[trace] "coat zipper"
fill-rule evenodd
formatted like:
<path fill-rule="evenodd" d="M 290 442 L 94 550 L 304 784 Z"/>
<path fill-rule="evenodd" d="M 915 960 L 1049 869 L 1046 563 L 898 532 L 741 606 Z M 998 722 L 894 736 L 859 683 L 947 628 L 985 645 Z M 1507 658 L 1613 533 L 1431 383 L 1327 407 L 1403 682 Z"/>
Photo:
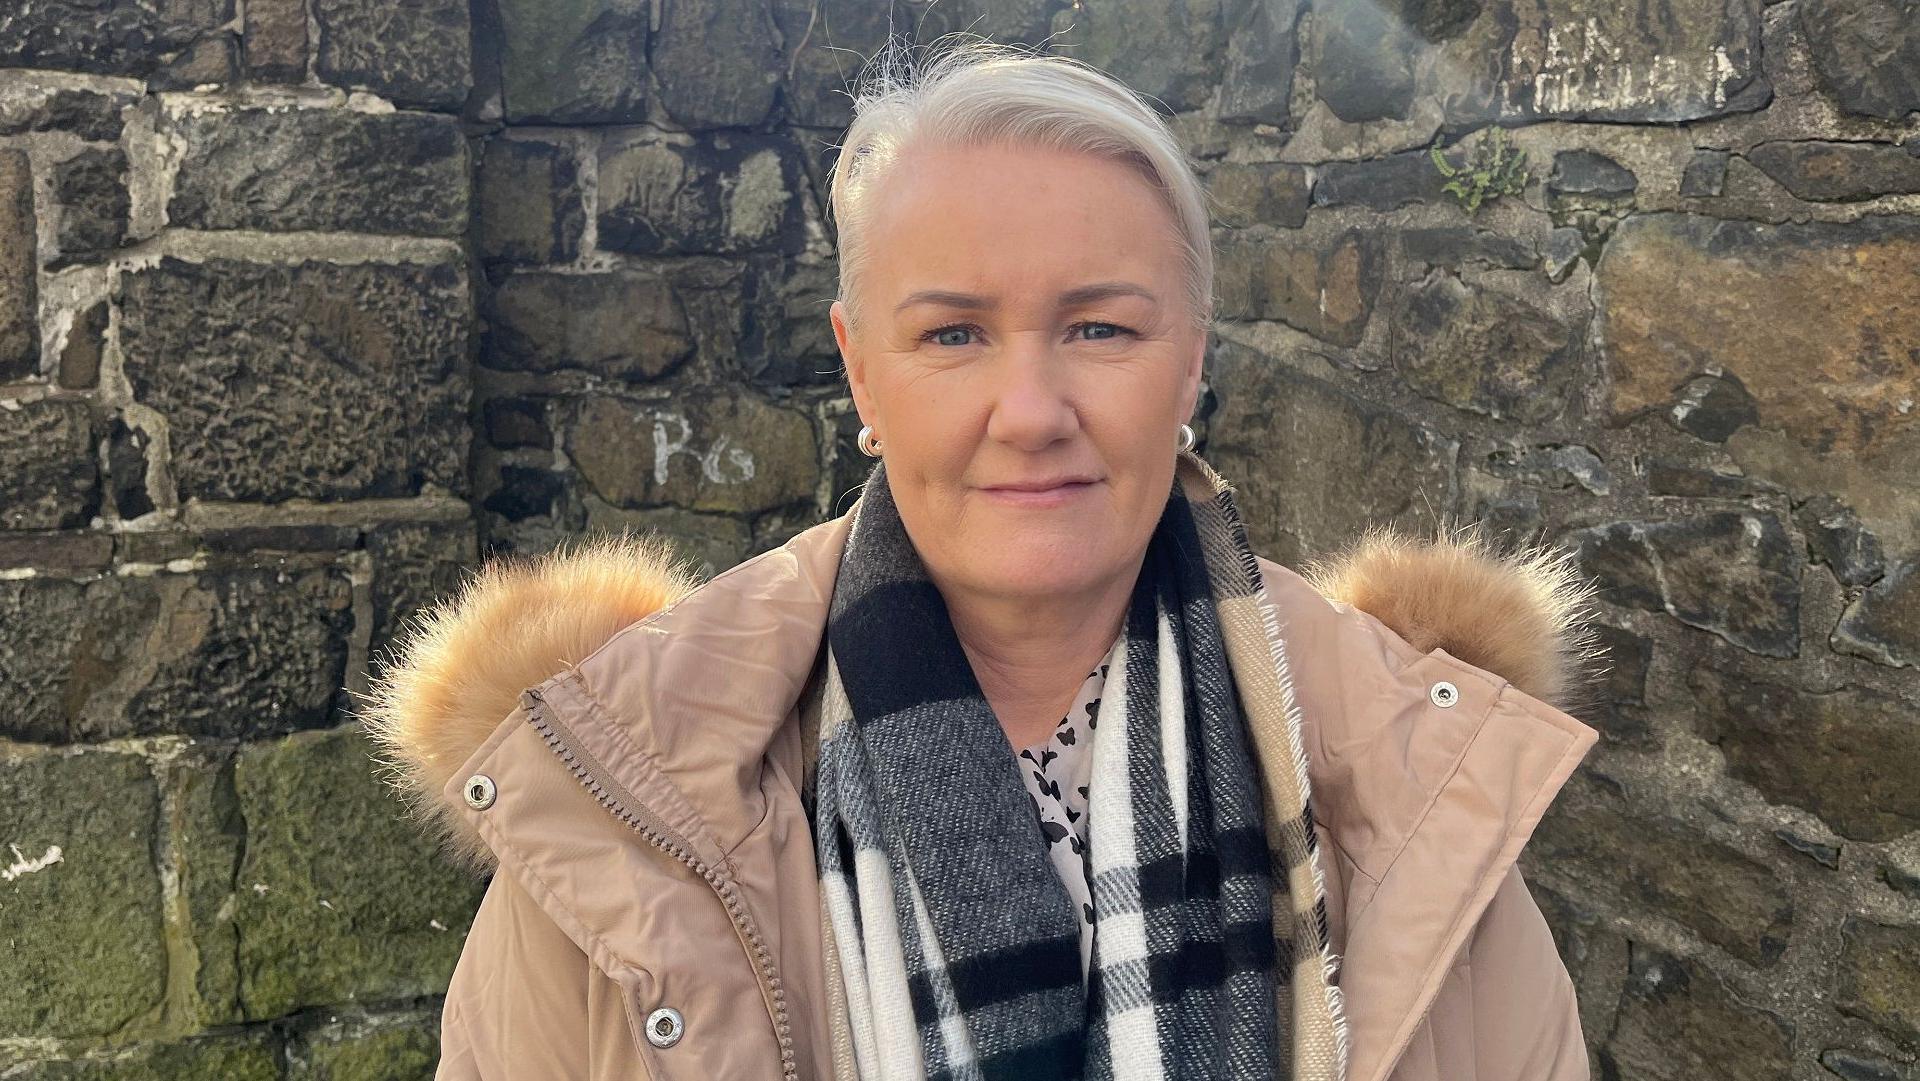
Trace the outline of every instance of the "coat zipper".
<path fill-rule="evenodd" d="M 798 1072 L 783 984 L 774 958 L 731 876 L 702 860 L 686 839 L 665 825 L 623 787 L 608 778 L 606 771 L 565 727 L 551 717 L 537 687 L 522 691 L 523 704 L 534 728 L 593 797 L 615 817 L 663 851 L 688 866 L 711 887 L 724 906 L 755 968 L 757 979 L 770 1004 L 780 1054 L 783 1081 L 798 1081 Z"/>

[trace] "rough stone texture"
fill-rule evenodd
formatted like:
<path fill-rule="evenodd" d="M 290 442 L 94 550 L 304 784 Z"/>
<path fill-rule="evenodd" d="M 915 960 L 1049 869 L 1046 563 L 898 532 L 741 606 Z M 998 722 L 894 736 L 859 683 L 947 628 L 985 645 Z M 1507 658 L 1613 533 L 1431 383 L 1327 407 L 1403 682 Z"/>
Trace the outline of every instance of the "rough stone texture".
<path fill-rule="evenodd" d="M 1157 99 L 1176 113 L 1203 104 L 1220 69 L 1224 41 L 1223 8 L 1244 9 L 1244 2 L 1230 4 L 1229 0 L 1177 0 L 1144 8 L 1122 3 L 1059 9 L 1054 17 L 1054 50 L 1079 58 L 1115 75 L 1135 90 Z"/>
<path fill-rule="evenodd" d="M 494 293 L 485 363 L 499 369 L 539 372 L 578 368 L 609 378 L 649 381 L 671 371 L 692 356 L 695 347 L 685 307 L 670 283 L 642 271 L 619 271 L 602 274 L 520 272 L 507 277 Z"/>
<path fill-rule="evenodd" d="M 423 1081 L 433 1076 L 437 1058 L 437 1026 L 416 1022 L 411 1024 L 367 1030 L 342 1023 L 307 1037 L 298 1057 L 291 1058 L 287 1081 Z"/>
<path fill-rule="evenodd" d="M 1419 44 L 1418 35 L 1392 6 L 1367 0 L 1326 0 L 1315 7 L 1315 67 L 1318 93 L 1334 114 L 1344 121 L 1355 123 L 1393 118 L 1405 120 L 1415 92 L 1415 52 Z"/>
<path fill-rule="evenodd" d="M 1865 527 L 1853 510 L 1832 496 L 1823 494 L 1808 499 L 1799 509 L 1798 519 L 1801 530 L 1806 536 L 1812 561 L 1827 565 L 1843 585 L 1864 585 L 1879 578 L 1886 570 L 1883 550 L 1878 538 Z"/>
<path fill-rule="evenodd" d="M 1393 210 L 1406 205 L 1435 202 L 1446 196 L 1442 190 L 1447 178 L 1438 171 L 1427 151 L 1421 150 L 1358 162 L 1330 162 L 1318 168 L 1313 186 L 1312 201 L 1314 206 L 1360 206 L 1379 211 Z"/>
<path fill-rule="evenodd" d="M 1799 575 L 1803 560 L 1776 518 L 1737 512 L 1713 512 L 1680 521 L 1623 522 L 1577 531 L 1571 536 L 1587 569 L 1603 587 L 1602 598 L 1616 604 L 1667 612 L 1684 623 L 1707 630 L 1744 649 L 1767 656 L 1790 657 L 1798 654 L 1800 598 Z"/>
<path fill-rule="evenodd" d="M 373 115 L 335 109 L 295 109 L 197 113 L 176 119 L 169 131 L 186 144 L 167 214 L 171 224 L 200 229 L 316 230 L 456 237 L 468 221 L 464 181 L 468 167 L 466 140 L 452 119 L 420 114 Z"/>
<path fill-rule="evenodd" d="M 374 564 L 372 586 L 373 623 L 368 643 L 370 654 L 388 650 L 406 623 L 435 600 L 458 587 L 469 570 L 479 561 L 476 540 L 470 522 L 441 525 L 400 523 L 368 531 L 364 542 Z"/>
<path fill-rule="evenodd" d="M 1579 881 L 1589 894 L 1618 896 L 1625 903 L 1689 926 L 1707 940 L 1756 966 L 1772 965 L 1784 951 L 1795 912 L 1789 894 L 1770 867 L 1732 848 L 1701 836 L 1686 824 L 1636 809 L 1635 801 L 1606 782 L 1583 774 L 1570 781 L 1543 819 L 1529 843 L 1531 859 L 1550 868 L 1557 878 Z"/>
<path fill-rule="evenodd" d="M 1393 323 L 1391 352 L 1405 380 L 1421 393 L 1455 407 L 1504 419 L 1536 424 L 1565 409 L 1572 381 L 1579 374 L 1581 350 L 1576 329 L 1527 298 L 1502 290 L 1496 282 L 1480 288 L 1448 273 L 1433 276 L 1403 294 Z M 1523 288 L 1532 276 L 1514 276 Z"/>
<path fill-rule="evenodd" d="M 175 431 L 195 434 L 172 447 L 174 474 L 184 498 L 273 501 L 295 498 L 354 498 L 417 494 L 426 483 L 461 492 L 465 484 L 467 378 L 465 272 L 458 264 L 338 266 L 315 262 L 287 266 L 215 260 L 200 264 L 169 258 L 124 279 L 121 337 L 126 369 L 137 399 L 166 415 Z"/>
<path fill-rule="evenodd" d="M 6 413 L 6 423 L 0 425 L 0 475 L 8 478 L 5 499 L 0 502 L 0 530 L 55 529 L 85 526 L 100 505 L 98 470 L 93 453 L 94 428 L 89 407 L 84 401 L 73 399 L 48 399 L 21 405 L 17 411 Z"/>
<path fill-rule="evenodd" d="M 647 46 L 651 4 L 638 0 L 502 0 L 499 6 L 503 30 L 501 61 L 505 115 L 510 123 L 630 123 L 644 119 L 648 85 Z"/>
<path fill-rule="evenodd" d="M 24 1081 L 280 1081 L 276 1040 L 271 1033 L 258 1032 L 240 1036 L 213 1036 L 189 1039 L 176 1043 L 150 1043 L 128 1051 L 104 1052 L 93 1057 L 46 1061 L 25 1066 Z"/>
<path fill-rule="evenodd" d="M 155 784 L 144 760 L 136 755 L 101 753 L 72 756 L 50 753 L 0 758 L 0 835 L 10 847 L 1 859 L 8 873 L 0 882 L 0 903 L 6 914 L 9 977 L 0 983 L 0 1031 L 25 1036 L 76 1036 L 111 1033 L 159 1004 L 164 992 L 165 952 L 162 938 L 160 882 L 150 857 L 159 812 Z"/>
<path fill-rule="evenodd" d="M 747 393 L 698 392 L 657 403 L 626 402 L 609 397 L 584 401 L 566 436 L 567 449 L 588 485 L 609 503 L 630 507 L 669 504 L 697 511 L 743 512 L 769 509 L 812 497 L 819 475 L 814 429 L 803 415 L 774 407 Z"/>
<path fill-rule="evenodd" d="M 315 68 L 320 80 L 347 88 L 365 88 L 402 106 L 457 111 L 464 102 L 472 85 L 469 5 L 463 0 L 413 0 L 400 5 L 381 0 L 312 0 L 312 16 L 318 32 Z"/>
<path fill-rule="evenodd" d="M 55 262 L 98 259 L 120 244 L 126 235 L 130 202 L 126 179 L 127 159 L 119 148 L 100 149 L 88 148 L 56 165 L 53 183 L 53 198 L 58 209 L 57 242 L 61 258 Z"/>
<path fill-rule="evenodd" d="M 1848 609 L 1835 631 L 1836 644 L 1846 651 L 1895 667 L 1920 667 L 1920 561 L 1908 561 L 1898 566 L 1863 592 L 1859 599 Z"/>
<path fill-rule="evenodd" d="M 1616 1025 L 1601 1054 L 1604 1076 L 1676 1081 L 1715 1075 L 1783 1081 L 1792 1076 L 1792 1025 L 1751 1002 L 1705 966 L 1635 944 L 1632 953 L 1631 969 Z"/>
<path fill-rule="evenodd" d="M 246 850 L 235 884 L 235 921 L 239 934 L 240 1002 L 247 1018 L 272 1018 L 301 1007 L 424 995 L 444 990 L 483 886 L 438 860 L 432 844 L 404 816 L 376 772 L 370 746 L 355 724 L 249 746 L 242 754 L 234 772 L 242 813 L 250 828 Z"/>
<path fill-rule="evenodd" d="M 1215 166 L 1207 175 L 1208 190 L 1217 202 L 1216 216 L 1223 224 L 1239 227 L 1257 223 L 1297 228 L 1306 222 L 1311 187 L 1304 167 L 1291 163 L 1240 163 L 1224 162 Z"/>
<path fill-rule="evenodd" d="M 649 56 L 661 104 L 674 121 L 688 130 L 723 127 L 755 128 L 765 120 L 774 103 L 784 65 L 768 0 L 745 3 L 735 0 L 682 0 L 661 7 L 658 31 L 652 40 Z"/>
<path fill-rule="evenodd" d="M 1858 1016 L 1907 1038 L 1920 1038 L 1920 927 L 1884 925 L 1861 919 L 1849 919 L 1842 925 L 1839 986 L 1836 1005 L 1845 1012 Z"/>
<path fill-rule="evenodd" d="M 1318 240 L 1291 235 L 1260 237 L 1238 233 L 1217 240 L 1216 290 L 1219 314 L 1227 318 L 1277 320 L 1336 345 L 1358 345 L 1371 316 L 1383 269 L 1379 237 L 1352 231 L 1336 238 Z"/>
<path fill-rule="evenodd" d="M 1807 0 L 1798 10 L 1818 72 L 1827 89 L 1849 112 L 1897 120 L 1920 106 L 1920 4 L 1914 0 Z"/>
<path fill-rule="evenodd" d="M 292 82 L 304 81 L 308 58 L 308 24 L 305 0 L 247 0 L 243 46 L 248 74 L 256 80 Z"/>
<path fill-rule="evenodd" d="M 630 531 L 637 533 L 655 532 L 668 536 L 679 554 L 690 561 L 696 574 L 704 581 L 742 561 L 749 553 L 751 538 L 749 527 L 735 518 L 714 514 L 699 514 L 671 507 L 641 510 L 630 510 L 612 507 L 593 499 L 588 506 L 586 531 L 590 533 Z"/>
<path fill-rule="evenodd" d="M 486 259 L 520 263 L 564 263 L 574 261 L 580 251 L 585 223 L 585 198 L 577 159 L 572 147 L 558 143 L 521 138 L 492 140 L 486 147 L 478 179 L 476 215 L 480 228 L 480 248 Z"/>
<path fill-rule="evenodd" d="M 794 253 L 803 245 L 801 193 L 806 187 L 793 144 L 779 137 L 729 133 L 712 135 L 690 146 L 675 145 L 644 135 L 609 137 L 600 150 L 598 232 L 603 249 L 646 255 L 726 253 L 766 250 Z"/>
<path fill-rule="evenodd" d="M 1920 411 L 1912 407 L 1920 382 L 1907 359 L 1920 345 L 1920 320 L 1914 319 L 1914 298 L 1920 295 L 1920 222 L 1869 217 L 1853 223 L 1792 223 L 1776 226 L 1656 213 L 1632 218 L 1620 226 L 1602 258 L 1596 274 L 1611 406 L 1617 418 L 1670 403 L 1686 380 L 1713 365 L 1737 375 L 1756 404 L 1759 420 L 1818 453 L 1844 455 L 1892 469 L 1920 467 Z M 1700 281 L 1714 281 L 1713 289 L 1696 288 Z"/>
<path fill-rule="evenodd" d="M 1816 694 L 1701 665 L 1688 672 L 1687 683 L 1694 693 L 1700 733 L 1724 752 L 1729 772 L 1770 799 L 1811 810 L 1843 837 L 1865 841 L 1893 840 L 1920 826 L 1920 785 L 1916 785 L 1916 763 L 1920 763 L 1920 732 L 1908 707 L 1898 699 L 1860 688 L 1844 687 Z"/>
<path fill-rule="evenodd" d="M 1303 558 L 1321 555 L 1350 539 L 1362 522 L 1385 520 L 1411 526 L 1418 520 L 1422 496 L 1440 500 L 1447 490 L 1456 447 L 1435 433 L 1328 384 L 1301 376 L 1248 350 L 1226 349 L 1217 355 L 1213 385 L 1223 404 L 1209 424 L 1208 459 L 1246 491 L 1242 504 L 1255 549 L 1268 558 L 1297 567 Z M 1370 463 L 1364 471 L 1351 468 L 1353 462 Z"/>
<path fill-rule="evenodd" d="M 233 18 L 233 0 L 45 0 L 24 4 L 12 3 L 0 10 L 0 67 L 40 68 L 138 77 L 148 74 L 190 48 L 201 34 L 210 34 Z"/>
<path fill-rule="evenodd" d="M 1747 159 L 1802 200 L 1839 201 L 1871 199 L 1884 195 L 1920 193 L 1920 158 L 1900 147 L 1886 144 L 1815 141 L 1765 143 L 1748 152 Z"/>
<path fill-rule="evenodd" d="M 757 258 L 741 291 L 746 318 L 741 335 L 744 340 L 738 362 L 744 375 L 755 385 L 783 388 L 845 385 L 844 363 L 826 314 L 838 292 L 837 274 L 834 267 Z M 710 331 L 703 334 L 702 350 L 720 353 L 724 344 L 712 341 L 717 335 Z"/>
<path fill-rule="evenodd" d="M 1613 159 L 1593 151 L 1578 149 L 1556 153 L 1546 184 L 1550 194 L 1565 196 L 1583 196 L 1604 199 L 1618 199 L 1631 197 L 1638 187 L 1638 180 L 1632 172 Z"/>
<path fill-rule="evenodd" d="M 123 128 L 122 109 L 136 102 L 137 96 L 119 87 L 95 89 L 37 84 L 31 72 L 0 72 L 0 135 L 10 136 L 51 131 L 65 132 L 85 141 L 110 142 L 117 141 Z"/>
<path fill-rule="evenodd" d="M 1219 116 L 1224 124 L 1266 124 L 1285 128 L 1292 125 L 1288 110 L 1295 76 L 1296 26 L 1301 5 L 1295 0 L 1233 0 L 1224 9 L 1227 43 L 1225 65 L 1221 77 Z"/>

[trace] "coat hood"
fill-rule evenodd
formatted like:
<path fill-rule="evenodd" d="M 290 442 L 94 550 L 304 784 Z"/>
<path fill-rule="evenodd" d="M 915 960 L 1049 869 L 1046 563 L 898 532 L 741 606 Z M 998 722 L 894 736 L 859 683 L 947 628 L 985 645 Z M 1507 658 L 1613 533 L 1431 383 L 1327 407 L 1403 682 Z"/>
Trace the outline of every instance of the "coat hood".
<path fill-rule="evenodd" d="M 480 871 L 490 866 L 493 854 L 444 792 L 451 778 L 517 706 L 521 691 L 578 664 L 628 626 L 669 606 L 702 584 L 691 566 L 662 535 L 600 534 L 537 556 L 504 555 L 487 560 L 454 591 L 412 618 L 380 658 L 359 716 L 376 745 L 382 770 L 407 804 L 455 861 Z M 1591 702 L 1595 652 L 1583 618 L 1595 587 L 1580 575 L 1570 553 L 1535 545 L 1503 550 L 1492 545 L 1476 525 L 1418 537 L 1392 527 L 1375 527 L 1339 554 L 1308 563 L 1301 574 L 1327 602 L 1363 610 L 1423 654 L 1437 648 L 1507 681 L 1539 700 L 1571 712 Z"/>

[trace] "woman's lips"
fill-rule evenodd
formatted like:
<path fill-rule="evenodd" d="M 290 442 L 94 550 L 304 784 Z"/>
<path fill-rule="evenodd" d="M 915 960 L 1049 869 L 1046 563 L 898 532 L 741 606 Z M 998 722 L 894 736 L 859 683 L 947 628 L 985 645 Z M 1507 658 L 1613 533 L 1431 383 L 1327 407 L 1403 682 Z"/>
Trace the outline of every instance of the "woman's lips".
<path fill-rule="evenodd" d="M 994 502 L 1014 507 L 1043 509 L 1067 504 L 1089 491 L 1099 482 L 1072 482 L 1037 491 L 1000 488 L 982 488 L 982 493 Z"/>

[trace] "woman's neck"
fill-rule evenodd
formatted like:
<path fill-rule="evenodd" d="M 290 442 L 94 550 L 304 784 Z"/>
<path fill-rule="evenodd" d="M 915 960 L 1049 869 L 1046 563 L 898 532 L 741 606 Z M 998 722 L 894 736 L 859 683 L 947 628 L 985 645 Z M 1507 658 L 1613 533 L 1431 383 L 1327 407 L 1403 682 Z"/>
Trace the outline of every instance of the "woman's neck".
<path fill-rule="evenodd" d="M 978 596 L 944 593 L 952 624 L 985 696 L 1013 748 L 1026 748 L 1047 738 L 1071 705 L 1083 681 L 1105 656 L 1122 628 L 1138 568 L 1089 592 L 1039 601 L 1026 597 Z"/>

